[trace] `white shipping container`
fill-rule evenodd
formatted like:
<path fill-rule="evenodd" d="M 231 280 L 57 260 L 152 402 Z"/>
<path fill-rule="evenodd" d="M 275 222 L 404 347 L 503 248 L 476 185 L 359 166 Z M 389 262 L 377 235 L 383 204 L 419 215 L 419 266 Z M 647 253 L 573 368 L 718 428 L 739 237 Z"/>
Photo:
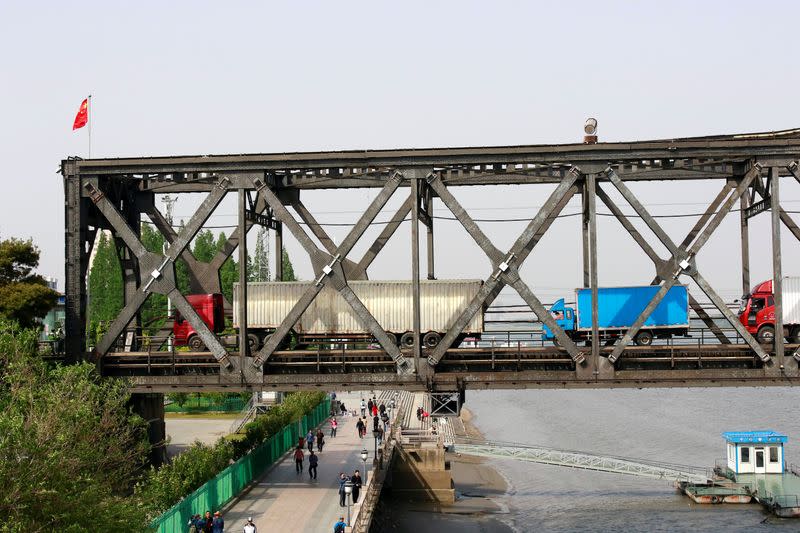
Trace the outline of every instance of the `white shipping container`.
<path fill-rule="evenodd" d="M 420 280 L 420 296 L 421 332 L 446 332 L 480 289 L 482 280 Z M 386 331 L 399 334 L 412 330 L 412 281 L 400 281 L 368 280 L 349 282 L 350 287 Z M 252 282 L 247 285 L 247 301 L 248 327 L 270 329 L 277 328 L 305 291 L 312 286 L 312 282 Z M 368 333 L 350 306 L 335 289 L 325 287 L 317 296 L 294 326 L 296 332 L 309 334 L 361 334 Z M 483 329 L 483 312 L 479 310 L 464 330 L 466 334 L 481 333 Z M 234 327 L 238 326 L 239 320 L 238 313 L 239 283 L 234 285 Z"/>
<path fill-rule="evenodd" d="M 782 293 L 783 321 L 784 325 L 793 324 L 800 324 L 800 277 L 785 277 L 782 281 Z"/>

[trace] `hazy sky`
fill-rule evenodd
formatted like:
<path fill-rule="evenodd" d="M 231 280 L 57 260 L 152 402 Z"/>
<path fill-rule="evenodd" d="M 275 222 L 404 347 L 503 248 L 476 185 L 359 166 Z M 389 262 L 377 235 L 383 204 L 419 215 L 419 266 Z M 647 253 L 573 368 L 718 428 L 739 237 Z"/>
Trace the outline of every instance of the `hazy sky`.
<path fill-rule="evenodd" d="M 71 132 L 72 120 L 83 97 L 93 93 L 93 155 L 99 157 L 295 151 L 330 149 L 562 143 L 580 141 L 585 117 L 598 117 L 600 140 L 630 140 L 783 129 L 800 126 L 798 101 L 800 42 L 791 21 L 799 20 L 800 4 L 793 2 L 285 2 L 14 2 L 0 0 L 0 99 L 4 124 L 0 134 L 4 191 L 0 196 L 0 236 L 32 237 L 42 248 L 41 273 L 63 279 L 63 188 L 57 169 L 62 157 L 86 154 L 86 130 Z M 524 277 L 547 299 L 581 284 L 579 218 L 560 219 L 523 268 Z M 599 276 L 602 284 L 648 284 L 654 271 L 614 220 L 602 218 L 599 227 L 600 253 Z M 532 217 L 552 187 L 463 188 L 456 195 L 477 218 Z M 740 292 L 738 215 L 732 215 L 700 255 L 699 266 L 729 300 Z M 487 277 L 488 262 L 455 222 L 437 221 L 438 277 Z M 655 214 L 700 212 L 722 183 L 692 185 L 656 184 L 631 186 Z M 309 193 L 304 199 L 321 222 L 353 222 L 375 191 Z M 411 272 L 407 223 L 370 270 L 373 278 L 408 278 Z M 771 276 L 768 213 L 752 221 L 753 281 Z M 483 228 L 505 246 L 513 242 L 525 224 L 484 223 Z M 800 274 L 797 242 L 784 231 L 784 272 Z M 783 179 L 784 208 L 800 212 L 800 185 Z M 313 275 L 303 253 L 290 238 L 287 245 L 302 277 Z M 694 219 L 671 219 L 664 224 L 679 242 Z M 235 224 L 232 201 L 226 201 L 210 225 Z M 197 200 L 180 199 L 175 214 L 188 218 Z M 341 239 L 343 228 L 331 228 L 332 234 Z"/>

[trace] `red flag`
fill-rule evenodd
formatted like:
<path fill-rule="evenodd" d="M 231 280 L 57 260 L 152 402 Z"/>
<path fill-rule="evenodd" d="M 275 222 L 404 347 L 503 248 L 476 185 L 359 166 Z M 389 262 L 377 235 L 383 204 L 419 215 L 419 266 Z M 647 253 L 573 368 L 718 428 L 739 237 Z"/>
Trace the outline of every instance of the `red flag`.
<path fill-rule="evenodd" d="M 84 127 L 88 122 L 88 97 L 82 103 L 75 118 L 73 126 L 73 131 L 80 128 Z"/>

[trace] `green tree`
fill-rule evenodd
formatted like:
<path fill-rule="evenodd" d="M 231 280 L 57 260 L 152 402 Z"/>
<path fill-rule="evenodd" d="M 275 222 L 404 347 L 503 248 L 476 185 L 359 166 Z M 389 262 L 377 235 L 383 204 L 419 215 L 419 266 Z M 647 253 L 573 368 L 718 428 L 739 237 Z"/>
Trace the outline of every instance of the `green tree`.
<path fill-rule="evenodd" d="M 167 296 L 152 292 L 140 309 L 140 315 L 143 328 L 146 332 L 152 335 L 156 334 L 165 322 L 167 313 Z M 140 239 L 147 250 L 154 253 L 162 254 L 165 240 L 162 234 L 157 230 L 144 222 L 141 227 Z"/>
<path fill-rule="evenodd" d="M 86 363 L 66 366 L 49 366 L 35 356 L 37 332 L 9 322 L 0 322 L 0 435 L 0 510 L 4 531 L 110 531 L 147 530 L 136 500 L 128 498 L 149 451 L 145 422 L 128 409 L 129 385 L 125 380 L 100 378 L 93 364 Z"/>
<path fill-rule="evenodd" d="M 44 279 L 34 272 L 39 262 L 40 252 L 30 239 L 26 241 L 13 238 L 0 241 L 0 317 L 17 321 L 24 326 L 33 326 L 36 319 L 42 319 L 55 305 L 59 295 L 48 287 Z"/>
<path fill-rule="evenodd" d="M 248 281 L 260 282 L 269 281 L 270 277 L 268 229 L 264 227 L 260 227 L 257 234 L 255 249 L 252 255 L 248 255 Z"/>
<path fill-rule="evenodd" d="M 199 261 L 207 263 L 211 262 L 217 252 L 220 248 L 219 241 L 215 242 L 214 236 L 211 230 L 204 230 L 199 232 L 194 241 L 194 246 L 193 251 L 195 258 Z M 224 244 L 225 240 L 224 233 L 221 234 Z"/>
<path fill-rule="evenodd" d="M 286 250 L 284 246 L 282 249 L 282 256 L 283 268 L 282 277 L 281 281 L 297 281 L 293 267 L 292 263 Z"/>

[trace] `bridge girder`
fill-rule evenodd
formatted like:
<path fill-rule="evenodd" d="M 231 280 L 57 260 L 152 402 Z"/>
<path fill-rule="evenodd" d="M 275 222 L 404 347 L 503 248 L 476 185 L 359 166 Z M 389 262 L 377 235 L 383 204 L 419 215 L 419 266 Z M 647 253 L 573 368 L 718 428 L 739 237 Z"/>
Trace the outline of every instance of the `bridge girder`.
<path fill-rule="evenodd" d="M 493 301 L 505 284 L 515 289 L 539 319 L 553 330 L 573 364 L 571 386 L 614 386 L 625 371 L 617 365 L 630 342 L 680 274 L 689 275 L 748 344 L 762 366 L 746 379 L 761 383 L 778 378 L 798 380 L 797 358 L 785 358 L 783 342 L 776 343 L 774 357 L 747 332 L 696 267 L 694 257 L 738 201 L 744 209 L 741 219 L 743 290 L 749 289 L 747 218 L 768 208 L 800 241 L 800 230 L 779 203 L 777 192 L 781 176 L 799 178 L 800 130 L 764 134 L 589 145 L 445 149 L 92 160 L 67 160 L 62 163 L 66 195 L 67 351 L 73 360 L 85 356 L 86 307 L 85 280 L 91 248 L 98 229 L 109 229 L 121 247 L 126 271 L 126 305 L 94 351 L 96 361 L 103 357 L 134 318 L 150 291 L 168 295 L 212 351 L 228 386 L 261 386 L 271 383 L 303 383 L 265 374 L 264 367 L 303 312 L 325 285 L 337 289 L 398 368 L 391 379 L 407 387 L 433 388 L 450 379 L 440 364 L 472 316 Z M 584 280 L 597 296 L 596 197 L 600 198 L 654 264 L 660 291 L 610 354 L 594 342 L 590 352 L 580 349 L 559 327 L 517 271 L 567 203 L 578 192 L 583 196 Z M 422 353 L 418 320 L 415 324 L 416 345 L 410 354 L 398 348 L 348 285 L 349 280 L 366 279 L 369 266 L 408 215 L 428 227 L 428 278 L 434 278 L 432 197 L 436 196 L 444 203 L 489 259 L 493 272 L 480 291 L 449 329 L 440 346 Z M 307 251 L 317 280 L 252 360 L 230 353 L 212 334 L 176 286 L 174 266 L 179 256 L 188 264 L 192 291 L 219 292 L 219 268 L 238 246 L 241 233 L 266 220 L 276 231 L 277 240 L 285 226 Z M 507 253 L 496 247 L 449 191 L 454 186 L 556 183 L 555 190 Z M 697 179 L 724 180 L 723 188 L 680 245 L 675 243 L 639 201 L 626 183 L 656 180 L 684 181 Z M 380 187 L 380 192 L 338 247 L 299 198 L 300 191 L 317 189 Z M 257 193 L 246 224 L 243 220 L 211 263 L 197 262 L 187 247 L 230 188 Z M 153 193 L 207 192 L 206 199 L 185 228 L 177 233 L 153 204 Z M 349 259 L 348 254 L 395 192 L 407 186 L 412 192 L 359 261 Z M 611 183 L 671 254 L 663 260 L 600 186 Z M 138 236 L 138 214 L 146 213 L 170 245 L 163 254 L 146 251 Z M 728 340 L 692 296 L 691 305 L 723 344 Z M 322 245 L 318 247 L 285 206 L 290 205 Z M 773 269 L 780 278 L 780 241 L 773 240 Z M 532 370 L 524 383 L 557 383 L 533 378 Z M 483 381 L 499 387 L 511 382 L 502 379 Z M 419 249 L 413 248 L 412 263 L 419 268 Z M 593 330 L 597 336 L 597 311 L 593 308 Z M 761 168 L 769 169 L 767 183 L 762 182 Z M 415 296 L 419 295 L 419 279 L 414 277 Z M 322 384 L 328 378 L 311 373 Z M 762 198 L 760 207 L 752 201 L 757 195 Z M 660 382 L 673 383 L 672 378 L 659 377 Z M 644 383 L 643 377 L 625 383 Z"/>

